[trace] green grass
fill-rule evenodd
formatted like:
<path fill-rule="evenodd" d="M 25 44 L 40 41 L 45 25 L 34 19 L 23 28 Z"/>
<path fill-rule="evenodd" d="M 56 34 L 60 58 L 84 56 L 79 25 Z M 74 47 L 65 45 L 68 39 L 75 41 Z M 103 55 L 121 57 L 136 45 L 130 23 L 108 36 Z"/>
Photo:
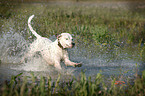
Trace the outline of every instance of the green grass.
<path fill-rule="evenodd" d="M 140 9 L 140 8 L 136 9 L 136 11 L 132 11 L 127 8 L 110 8 L 91 6 L 84 6 L 81 4 L 77 6 L 72 4 L 70 6 L 64 5 L 55 4 L 35 3 L 33 4 L 23 3 L 19 5 L 18 6 L 9 4 L 4 6 L 0 6 L 2 7 L 0 8 L 4 10 L 1 13 L 1 20 L 0 18 L 1 24 L 5 27 L 0 30 L 5 31 L 6 31 L 10 26 L 18 32 L 24 34 L 20 31 L 28 31 L 27 22 L 28 17 L 32 15 L 33 14 L 35 14 L 32 25 L 35 30 L 40 34 L 45 37 L 48 37 L 52 35 L 61 33 L 62 32 L 68 32 L 77 36 L 79 37 L 75 39 L 81 39 L 87 44 L 88 42 L 92 42 L 94 44 L 108 44 L 112 45 L 116 42 L 123 42 L 126 44 L 134 44 L 138 43 L 141 39 L 143 44 L 145 41 L 144 36 L 145 38 L 145 30 L 144 26 L 145 22 L 144 13 L 145 15 L 144 9 Z M 10 5 L 13 6 L 12 9 L 4 9 L 8 7 L 11 7 L 9 5 Z M 23 33 L 26 34 L 28 33 Z"/>
<path fill-rule="evenodd" d="M 27 76 L 22 77 L 21 74 L 16 75 L 18 76 L 13 76 L 10 81 L 11 82 L 5 81 L 0 91 L 0 95 L 3 96 L 49 96 L 53 95 L 62 96 L 101 96 L 139 96 L 137 95 L 144 96 L 145 94 L 145 72 L 144 70 L 141 77 L 135 77 L 137 78 L 133 81 L 134 83 L 135 84 L 128 83 L 130 82 L 125 82 L 125 84 L 119 84 L 115 85 L 115 83 L 116 79 L 109 81 L 112 84 L 108 86 L 105 82 L 104 83 L 103 76 L 99 73 L 98 73 L 95 80 L 92 80 L 91 77 L 88 77 L 88 79 L 82 71 L 79 77 L 81 78 L 79 79 L 74 78 L 68 81 L 63 81 L 63 83 L 60 79 L 61 76 L 58 76 L 57 80 L 55 81 L 52 80 L 51 77 L 46 78 L 41 76 L 41 79 L 37 79 L 37 76 L 36 78 L 32 72 L 31 75 L 33 76 L 29 77 L 25 77 Z"/>

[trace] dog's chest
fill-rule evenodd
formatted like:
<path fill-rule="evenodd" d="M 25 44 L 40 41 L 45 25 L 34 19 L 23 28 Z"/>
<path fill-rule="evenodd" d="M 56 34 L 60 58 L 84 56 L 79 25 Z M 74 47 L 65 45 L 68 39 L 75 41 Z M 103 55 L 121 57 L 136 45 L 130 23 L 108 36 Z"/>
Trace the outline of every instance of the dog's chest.
<path fill-rule="evenodd" d="M 64 56 L 65 51 L 63 50 L 57 50 L 55 54 L 56 54 L 58 58 L 59 56 L 61 60 Z"/>

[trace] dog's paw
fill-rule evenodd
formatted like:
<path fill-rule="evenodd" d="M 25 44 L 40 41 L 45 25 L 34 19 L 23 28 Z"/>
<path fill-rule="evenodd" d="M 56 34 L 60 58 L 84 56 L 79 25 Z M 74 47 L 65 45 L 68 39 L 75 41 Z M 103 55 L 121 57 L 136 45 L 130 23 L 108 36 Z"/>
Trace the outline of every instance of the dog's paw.
<path fill-rule="evenodd" d="M 76 67 L 81 67 L 82 65 L 82 63 L 77 63 L 73 66 Z"/>

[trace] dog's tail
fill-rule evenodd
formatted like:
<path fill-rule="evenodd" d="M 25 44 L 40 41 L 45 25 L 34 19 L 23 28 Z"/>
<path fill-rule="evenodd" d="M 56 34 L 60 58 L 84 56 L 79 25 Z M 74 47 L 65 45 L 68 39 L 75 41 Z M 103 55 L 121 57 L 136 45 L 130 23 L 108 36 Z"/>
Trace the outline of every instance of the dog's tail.
<path fill-rule="evenodd" d="M 29 17 L 28 21 L 28 25 L 30 30 L 37 38 L 42 37 L 40 35 L 35 32 L 37 31 L 34 31 L 30 23 L 31 23 L 31 21 L 34 16 L 35 15 L 33 15 Z"/>

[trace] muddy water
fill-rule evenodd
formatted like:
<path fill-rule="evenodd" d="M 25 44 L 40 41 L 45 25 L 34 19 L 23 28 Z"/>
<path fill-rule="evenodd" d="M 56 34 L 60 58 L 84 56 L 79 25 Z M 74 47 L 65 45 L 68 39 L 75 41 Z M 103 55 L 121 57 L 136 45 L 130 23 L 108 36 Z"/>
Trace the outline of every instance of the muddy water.
<path fill-rule="evenodd" d="M 93 44 L 87 45 L 89 46 L 84 46 L 83 42 L 80 41 L 73 49 L 69 49 L 68 51 L 70 55 L 70 59 L 73 61 L 78 62 L 82 62 L 83 66 L 81 67 L 73 68 L 75 67 L 69 67 L 65 66 L 63 62 L 61 63 L 62 67 L 63 70 L 61 71 L 56 70 L 53 66 L 48 66 L 41 56 L 40 54 L 37 54 L 33 57 L 29 58 L 29 60 L 25 63 L 20 64 L 19 62 L 27 50 L 27 48 L 30 44 L 28 40 L 26 40 L 19 34 L 12 31 L 10 31 L 10 32 L 2 34 L 0 44 L 0 56 L 1 61 L 0 68 L 0 80 L 1 84 L 4 80 L 10 80 L 10 79 L 12 75 L 16 75 L 23 72 L 23 76 L 29 76 L 31 72 L 35 72 L 33 73 L 39 78 L 41 75 L 46 77 L 50 76 L 54 79 L 58 78 L 58 74 L 62 75 L 63 79 L 69 78 L 73 76 L 78 76 L 78 73 L 79 75 L 81 71 L 84 71 L 87 77 L 88 76 L 95 77 L 97 73 L 101 73 L 103 75 L 108 78 L 113 76 L 118 78 L 121 74 L 124 78 L 134 78 L 134 76 L 137 71 L 140 75 L 140 73 L 144 68 L 144 62 L 138 59 L 140 58 L 138 54 L 139 53 L 135 51 L 136 47 L 124 48 L 117 47 L 112 49 L 109 49 L 103 46 L 99 47 L 100 46 L 93 46 Z M 55 40 L 55 36 L 53 36 L 49 38 L 53 41 Z"/>

